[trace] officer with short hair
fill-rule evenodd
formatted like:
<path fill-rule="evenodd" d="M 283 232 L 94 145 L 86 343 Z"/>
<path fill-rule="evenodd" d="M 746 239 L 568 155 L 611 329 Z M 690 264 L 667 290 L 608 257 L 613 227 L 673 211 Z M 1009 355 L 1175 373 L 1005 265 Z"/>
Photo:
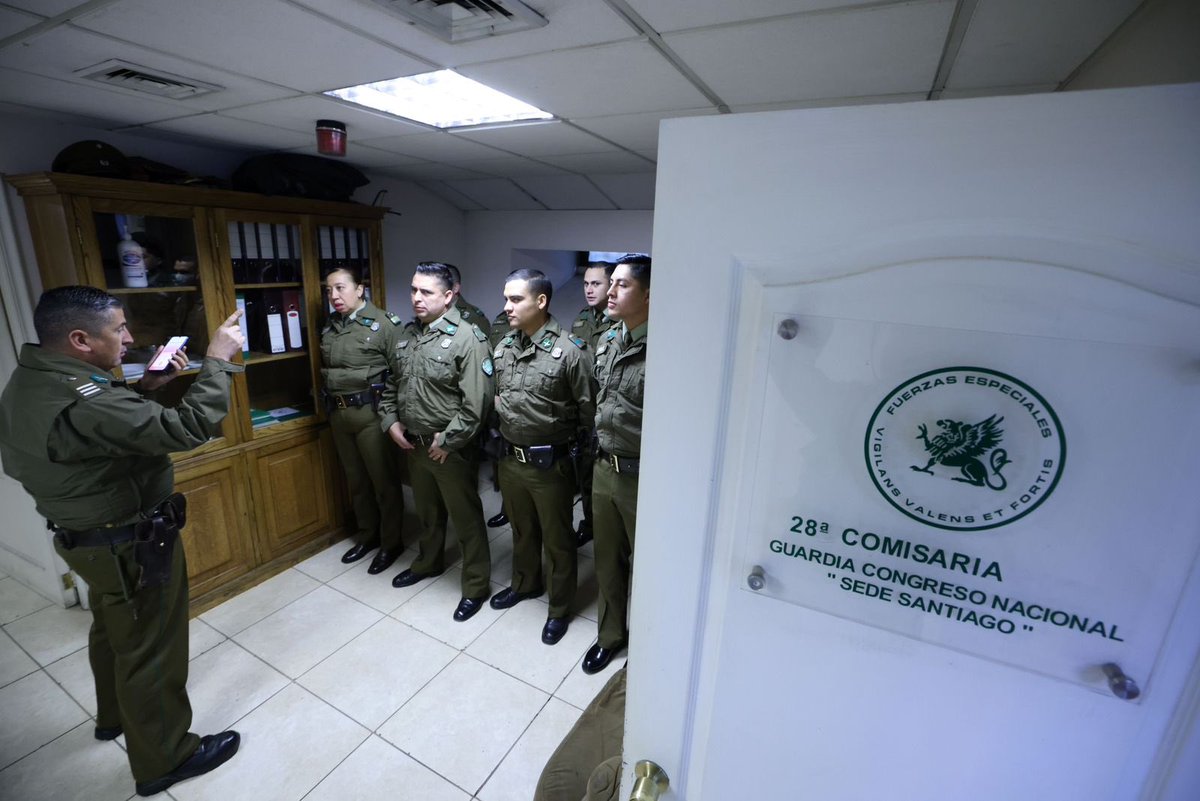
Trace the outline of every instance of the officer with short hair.
<path fill-rule="evenodd" d="M 500 485 L 514 537 L 513 583 L 490 599 L 492 608 L 506 609 L 525 599 L 542 595 L 547 584 L 550 592 L 549 614 L 540 639 L 553 646 L 566 634 L 577 586 L 577 554 L 571 519 L 576 483 L 574 460 L 581 430 L 586 430 L 594 415 L 592 361 L 584 341 L 566 331 L 548 310 L 554 287 L 541 271 L 521 268 L 509 274 L 504 288 L 505 310 L 513 330 L 494 351 L 497 391 L 496 407 L 505 444 L 505 456 L 500 464 Z M 550 570 L 543 577 L 543 545 Z"/>
<path fill-rule="evenodd" d="M 445 547 L 447 519 L 453 521 L 462 550 L 462 598 L 452 617 L 462 623 L 477 613 L 490 593 L 490 552 L 478 488 L 478 438 L 490 409 L 493 395 L 493 366 L 485 335 L 477 326 L 464 323 L 454 304 L 451 270 L 440 262 L 419 262 L 410 287 L 416 321 L 408 324 L 393 353 L 390 376 L 380 406 L 381 426 L 409 457 L 409 471 L 417 513 L 422 525 L 417 559 L 393 579 L 393 586 L 404 587 L 442 573 L 446 568 Z"/>
<path fill-rule="evenodd" d="M 484 334 L 486 338 L 491 336 L 491 326 L 485 313 L 478 307 L 473 305 L 462 296 L 461 287 L 461 273 L 455 265 L 448 263 L 444 264 L 450 272 L 452 279 L 452 290 L 454 294 L 454 304 L 465 323 L 469 325 L 476 325 Z"/>
<path fill-rule="evenodd" d="M 231 375 L 244 369 L 229 362 L 243 347 L 237 311 L 213 332 L 199 374 L 174 408 L 164 407 L 147 397 L 189 364 L 182 350 L 173 357 L 166 373 L 146 372 L 133 387 L 113 375 L 132 340 L 120 301 L 102 290 L 85 286 L 65 286 L 43 293 L 33 317 L 40 344 L 24 344 L 18 365 L 0 399 L 0 458 L 5 472 L 25 486 L 54 533 L 56 551 L 87 584 L 93 621 L 88 641 L 97 700 L 96 739 L 111 740 L 123 734 L 138 796 L 154 795 L 181 781 L 211 771 L 237 753 L 239 733 L 228 731 L 202 737 L 190 732 L 192 713 L 186 690 L 188 670 L 188 584 L 183 544 L 177 540 L 185 518 L 185 499 L 174 491 L 172 453 L 193 449 L 220 433 L 220 424 L 228 410 Z"/>
<path fill-rule="evenodd" d="M 572 333 L 587 342 L 594 355 L 600 338 L 613 324 L 607 314 L 607 297 L 615 264 L 599 261 L 590 262 L 583 275 L 583 282 L 586 305 L 579 313 L 572 324 Z M 581 547 L 593 538 L 592 491 L 592 464 L 581 465 L 579 480 L 579 490 L 581 498 L 582 518 L 576 533 L 577 545 Z"/>
<path fill-rule="evenodd" d="M 598 445 L 593 475 L 594 553 L 600 596 L 597 643 L 590 648 L 581 664 L 584 672 L 593 674 L 604 669 L 628 641 L 628 600 L 635 535 L 650 292 L 651 259 L 646 256 L 632 254 L 622 257 L 615 268 L 608 294 L 607 311 L 616 324 L 598 340 L 595 372 L 598 382 L 595 423 Z"/>

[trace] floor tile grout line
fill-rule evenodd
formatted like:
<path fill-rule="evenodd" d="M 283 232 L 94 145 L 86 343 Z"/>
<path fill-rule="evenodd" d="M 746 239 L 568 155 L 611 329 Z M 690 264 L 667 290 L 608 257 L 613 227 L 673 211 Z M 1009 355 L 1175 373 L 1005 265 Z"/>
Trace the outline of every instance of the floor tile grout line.
<path fill-rule="evenodd" d="M 318 585 L 306 591 L 282 606 L 268 613 L 262 617 L 247 625 L 235 632 L 230 634 L 223 631 L 213 624 L 203 620 L 202 615 L 208 613 L 206 612 L 201 615 L 195 617 L 199 619 L 203 622 L 231 639 L 235 636 L 242 633 L 248 629 L 262 622 L 268 618 L 288 607 L 314 592 L 322 586 L 324 585 L 318 582 Z M 288 571 L 286 570 L 291 570 L 296 569 L 292 566 L 283 571 L 267 580 L 268 581 L 282 575 Z M 248 592 L 262 586 L 268 582 L 265 581 L 245 591 Z M 312 579 L 314 577 L 308 576 L 300 572 L 308 578 Z M 235 597 L 228 600 L 231 600 L 242 596 L 233 596 Z M 214 609 L 219 608 L 219 607 L 214 607 Z M 207 611 L 213 611 L 212 609 Z"/>

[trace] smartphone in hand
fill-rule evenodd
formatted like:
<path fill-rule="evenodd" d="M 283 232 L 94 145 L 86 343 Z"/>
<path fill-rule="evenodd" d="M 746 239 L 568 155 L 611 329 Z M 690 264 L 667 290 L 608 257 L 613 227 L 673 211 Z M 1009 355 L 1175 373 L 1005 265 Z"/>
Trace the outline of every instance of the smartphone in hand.
<path fill-rule="evenodd" d="M 171 359 L 179 350 L 185 346 L 189 338 L 186 336 L 176 336 L 171 338 L 166 345 L 152 362 L 147 366 L 147 370 L 153 372 L 160 372 L 168 369 L 171 365 Z"/>

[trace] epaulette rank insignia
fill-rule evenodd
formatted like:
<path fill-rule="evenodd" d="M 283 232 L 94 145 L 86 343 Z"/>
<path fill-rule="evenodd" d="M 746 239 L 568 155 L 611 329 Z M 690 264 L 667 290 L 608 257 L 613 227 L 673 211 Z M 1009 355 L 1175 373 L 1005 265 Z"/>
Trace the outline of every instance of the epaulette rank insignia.
<path fill-rule="evenodd" d="M 482 363 L 482 370 L 487 376 L 491 377 L 494 372 L 494 368 L 493 363 L 491 358 L 485 358 Z"/>
<path fill-rule="evenodd" d="M 389 320 L 394 326 L 399 326 L 404 324 L 404 320 L 396 314 L 388 312 L 390 313 L 386 313 Z"/>
<path fill-rule="evenodd" d="M 480 341 L 487 341 L 486 335 L 482 332 L 478 326 L 473 325 L 472 329 L 476 337 Z"/>
<path fill-rule="evenodd" d="M 73 388 L 84 397 L 89 398 L 103 391 L 101 387 L 91 381 L 77 386 Z"/>
<path fill-rule="evenodd" d="M 582 350 L 586 349 L 586 345 L 585 341 L 578 337 L 571 335 L 570 339 L 572 343 Z"/>

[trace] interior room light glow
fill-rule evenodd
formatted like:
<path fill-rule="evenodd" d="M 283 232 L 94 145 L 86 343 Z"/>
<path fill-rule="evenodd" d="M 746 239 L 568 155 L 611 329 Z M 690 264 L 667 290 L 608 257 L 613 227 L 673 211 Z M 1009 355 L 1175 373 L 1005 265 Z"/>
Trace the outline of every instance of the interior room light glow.
<path fill-rule="evenodd" d="M 553 119 L 553 115 L 449 70 L 434 72 L 328 91 L 324 94 L 374 109 L 441 128 L 450 128 L 506 122 Z"/>

